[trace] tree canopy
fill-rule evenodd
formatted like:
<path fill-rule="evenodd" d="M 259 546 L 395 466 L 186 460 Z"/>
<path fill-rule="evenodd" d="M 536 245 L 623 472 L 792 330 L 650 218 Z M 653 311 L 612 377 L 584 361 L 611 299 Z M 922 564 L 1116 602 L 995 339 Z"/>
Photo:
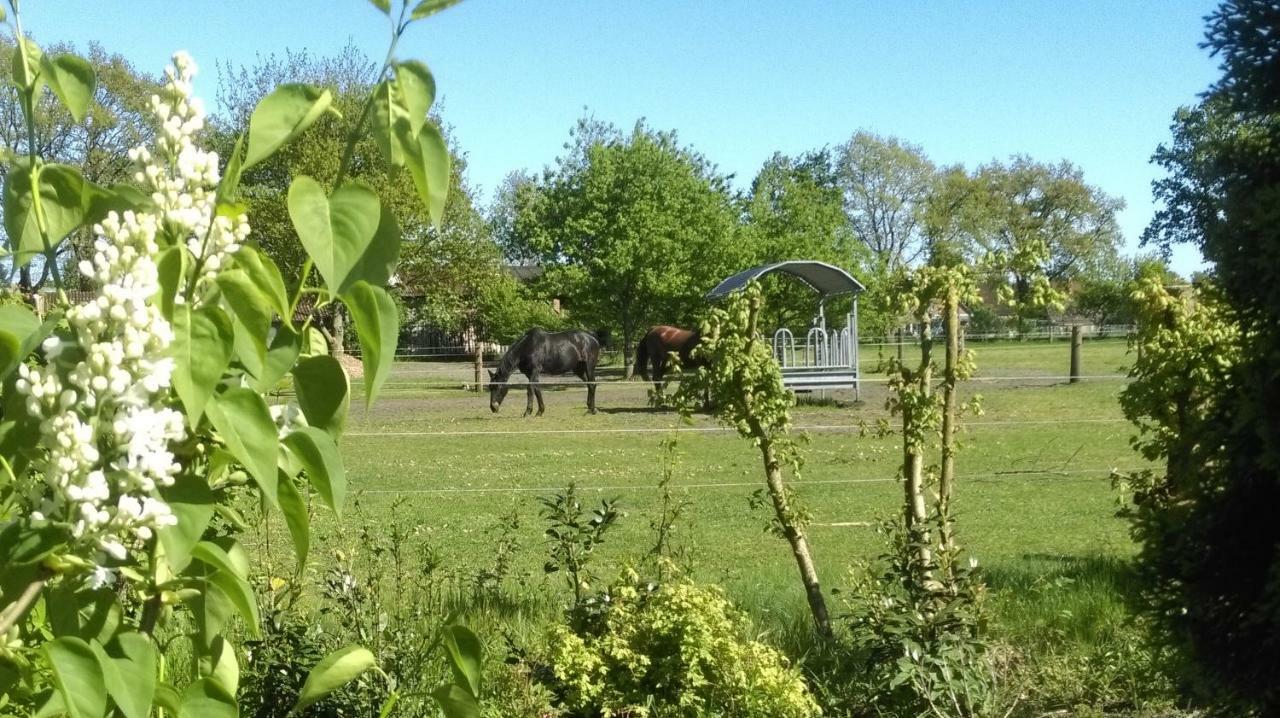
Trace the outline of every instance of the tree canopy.
<path fill-rule="evenodd" d="M 726 180 L 704 157 L 681 145 L 674 133 L 655 131 L 641 122 L 627 135 L 609 126 L 583 119 L 576 127 L 567 153 L 523 191 L 517 191 L 512 245 L 524 256 L 533 257 L 545 268 L 544 286 L 564 299 L 578 321 L 619 330 L 629 366 L 631 344 L 650 323 L 689 322 L 702 305 L 701 295 L 731 270 L 741 266 L 745 255 L 733 240 L 737 218 Z"/>
<path fill-rule="evenodd" d="M 1199 305 L 1163 300 L 1159 317 L 1180 342 L 1166 381 L 1153 382 L 1150 394 L 1136 397 L 1134 413 L 1165 425 L 1150 443 L 1171 435 L 1167 473 L 1146 491 L 1137 508 L 1136 533 L 1142 545 L 1142 567 L 1158 619 L 1170 641 L 1191 661 L 1190 680 L 1217 702 L 1230 705 L 1239 714 L 1273 715 L 1280 709 L 1280 640 L 1276 639 L 1280 616 L 1280 530 L 1269 509 L 1280 502 L 1280 287 L 1280 51 L 1280 16 L 1274 2 L 1224 1 L 1208 19 L 1207 47 L 1222 59 L 1223 75 L 1197 106 L 1179 109 L 1174 116 L 1171 141 L 1158 148 L 1153 160 L 1169 174 L 1155 183 L 1155 197 L 1161 205 L 1143 240 L 1166 249 L 1174 242 L 1194 243 L 1213 266 Z M 1192 386 L 1180 393 L 1177 376 L 1213 376 L 1206 392 Z M 1179 410 L 1172 420 L 1158 421 L 1172 406 Z M 1236 337 L 1233 347 L 1220 339 L 1224 333 Z"/>

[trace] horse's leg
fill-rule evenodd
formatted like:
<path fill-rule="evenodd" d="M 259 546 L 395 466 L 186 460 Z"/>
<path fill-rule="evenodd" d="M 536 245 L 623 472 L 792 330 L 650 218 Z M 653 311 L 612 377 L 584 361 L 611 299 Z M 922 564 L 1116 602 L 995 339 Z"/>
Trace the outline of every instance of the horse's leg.
<path fill-rule="evenodd" d="M 655 390 L 659 395 L 663 395 L 665 386 L 663 380 L 667 362 L 665 353 L 655 351 L 653 359 L 653 375 Z"/>
<path fill-rule="evenodd" d="M 533 408 L 535 392 L 535 379 L 536 373 L 530 373 L 526 374 L 527 380 L 527 403 L 525 413 L 521 416 L 526 417 L 533 413 Z"/>
<path fill-rule="evenodd" d="M 596 393 L 595 370 L 594 366 L 587 364 L 579 375 L 587 384 L 587 398 L 588 412 L 591 414 L 596 414 Z"/>
<path fill-rule="evenodd" d="M 542 416 L 545 411 L 545 406 L 540 386 L 538 385 L 539 373 L 535 370 L 529 378 L 530 385 L 532 389 L 533 393 L 537 400 L 538 407 L 537 416 Z M 533 407 L 530 404 L 530 409 Z"/>

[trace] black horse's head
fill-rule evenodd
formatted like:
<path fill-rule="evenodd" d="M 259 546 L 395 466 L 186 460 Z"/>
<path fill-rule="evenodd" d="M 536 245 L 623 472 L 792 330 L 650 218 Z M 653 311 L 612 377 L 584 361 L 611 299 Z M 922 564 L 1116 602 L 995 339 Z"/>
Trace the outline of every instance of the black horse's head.
<path fill-rule="evenodd" d="M 497 413 L 509 389 L 508 380 L 510 375 L 506 372 L 502 372 L 500 368 L 498 372 L 491 370 L 489 371 L 490 383 L 489 389 L 490 397 L 490 407 L 492 412 Z"/>

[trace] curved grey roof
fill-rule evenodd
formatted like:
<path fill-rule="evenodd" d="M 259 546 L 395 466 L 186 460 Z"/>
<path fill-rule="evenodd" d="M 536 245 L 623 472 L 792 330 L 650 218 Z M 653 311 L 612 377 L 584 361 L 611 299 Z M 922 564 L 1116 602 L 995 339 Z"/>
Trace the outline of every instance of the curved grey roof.
<path fill-rule="evenodd" d="M 760 266 L 740 272 L 722 281 L 713 289 L 705 295 L 707 299 L 719 299 L 742 289 L 751 281 L 775 272 L 781 272 L 795 276 L 807 284 L 823 298 L 845 294 L 859 293 L 865 290 L 864 286 L 845 270 L 823 262 L 799 260 L 791 260 Z"/>

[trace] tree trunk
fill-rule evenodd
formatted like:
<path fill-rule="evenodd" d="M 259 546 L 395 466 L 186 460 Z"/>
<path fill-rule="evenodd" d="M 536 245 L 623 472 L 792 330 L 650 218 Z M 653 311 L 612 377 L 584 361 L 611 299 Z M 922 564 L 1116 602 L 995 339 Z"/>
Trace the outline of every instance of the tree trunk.
<path fill-rule="evenodd" d="M 1081 375 L 1081 355 L 1083 339 L 1083 335 L 1081 325 L 1072 325 L 1071 342 L 1069 383 L 1079 383 Z"/>
<path fill-rule="evenodd" d="M 330 336 L 328 337 L 330 346 L 330 354 L 335 357 L 345 354 L 345 320 L 344 311 L 339 303 L 331 305 L 333 309 L 331 323 L 332 330 Z"/>
<path fill-rule="evenodd" d="M 960 351 L 960 325 L 958 311 L 958 293 L 956 287 L 948 287 L 944 308 L 944 329 L 946 337 L 941 438 L 941 463 L 938 498 L 938 509 L 941 519 L 941 546 L 948 551 L 954 548 L 954 541 L 950 507 L 954 484 L 956 446 L 955 437 L 956 432 L 958 367 Z"/>
<path fill-rule="evenodd" d="M 477 340 L 474 346 L 474 389 L 477 393 L 482 391 L 482 385 L 484 377 L 483 366 L 483 344 Z"/>
<path fill-rule="evenodd" d="M 824 638 L 833 637 L 832 626 L 813 560 L 803 531 L 795 524 L 787 502 L 781 466 L 771 441 L 767 438 L 762 438 L 759 444 L 766 473 L 767 485 L 778 521 L 790 546 L 798 567 L 818 634 Z M 762 437 L 766 434 L 757 425 L 755 434 Z"/>
<path fill-rule="evenodd" d="M 925 461 L 923 439 L 924 429 L 918 425 L 920 420 L 911 409 L 903 407 L 904 457 L 905 525 L 909 532 L 920 530 L 927 518 L 924 478 Z M 921 362 L 915 374 L 916 389 L 924 399 L 931 395 L 932 368 L 931 361 L 932 339 L 932 328 L 926 316 L 921 325 Z M 932 552 L 929 548 L 926 534 L 911 537 L 921 543 L 920 560 L 927 565 L 932 561 Z"/>
<path fill-rule="evenodd" d="M 624 380 L 629 380 L 632 378 L 635 368 L 632 364 L 632 344 L 634 328 L 629 312 L 624 311 L 622 316 L 623 350 Z"/>

